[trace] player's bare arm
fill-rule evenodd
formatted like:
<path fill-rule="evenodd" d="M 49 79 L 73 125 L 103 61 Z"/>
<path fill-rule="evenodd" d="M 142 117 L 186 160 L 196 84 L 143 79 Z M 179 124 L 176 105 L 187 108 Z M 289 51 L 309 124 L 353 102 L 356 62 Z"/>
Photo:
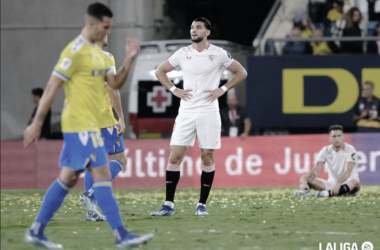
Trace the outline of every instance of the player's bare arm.
<path fill-rule="evenodd" d="M 44 92 L 39 103 L 37 111 L 32 123 L 26 128 L 23 135 L 24 139 L 23 143 L 26 148 L 33 140 L 37 142 L 41 132 L 41 130 L 45 117 L 49 110 L 53 102 L 57 92 L 65 82 L 53 74 L 51 76 Z"/>
<path fill-rule="evenodd" d="M 121 103 L 121 99 L 119 90 L 116 90 L 107 85 L 107 89 L 113 106 L 118 116 L 118 136 L 122 135 L 124 133 L 125 129 L 125 125 L 124 116 Z"/>
<path fill-rule="evenodd" d="M 351 174 L 352 171 L 356 163 L 354 162 L 347 162 L 345 166 L 345 169 L 343 174 L 337 181 L 334 185 L 330 192 L 331 192 L 331 195 L 337 195 L 339 194 L 339 190 L 343 182 L 344 183 L 346 181 Z"/>
<path fill-rule="evenodd" d="M 139 42 L 135 39 L 126 39 L 126 57 L 122 65 L 119 69 L 116 75 L 112 74 L 108 74 L 106 77 L 107 84 L 114 89 L 120 89 L 124 83 L 127 77 L 134 60 L 139 52 L 140 50 L 140 46 Z"/>
<path fill-rule="evenodd" d="M 206 97 L 207 100 L 211 102 L 215 101 L 218 98 L 224 94 L 227 90 L 235 87 L 236 86 L 247 77 L 247 73 L 243 66 L 237 61 L 235 60 L 233 64 L 228 70 L 234 74 L 234 76 L 223 86 L 227 89 L 218 88 L 214 90 L 206 90 L 203 92 L 208 93 L 209 93 Z"/>
<path fill-rule="evenodd" d="M 315 179 L 318 174 L 322 168 L 323 168 L 324 164 L 323 162 L 317 162 L 312 170 L 306 175 L 302 177 L 301 178 L 300 186 L 300 190 L 302 190 L 306 189 L 310 191 L 310 189 L 307 183 Z"/>
<path fill-rule="evenodd" d="M 163 86 L 169 90 L 176 96 L 180 98 L 185 101 L 191 99 L 192 95 L 190 92 L 193 90 L 189 89 L 184 90 L 176 88 L 169 79 L 167 75 L 167 73 L 173 70 L 174 68 L 167 62 L 169 61 L 165 61 L 159 66 L 155 72 L 155 74 L 157 78 Z"/>
<path fill-rule="evenodd" d="M 241 138 L 244 139 L 249 135 L 249 132 L 251 128 L 251 120 L 249 118 L 245 118 L 247 119 L 244 119 L 244 132 L 241 134 L 240 135 Z"/>

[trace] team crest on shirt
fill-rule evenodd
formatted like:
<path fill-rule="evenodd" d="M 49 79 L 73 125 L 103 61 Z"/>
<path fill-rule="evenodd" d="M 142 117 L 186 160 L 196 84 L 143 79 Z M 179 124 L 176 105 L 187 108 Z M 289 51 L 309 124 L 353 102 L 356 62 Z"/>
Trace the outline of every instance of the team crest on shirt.
<path fill-rule="evenodd" d="M 91 153 L 90 156 L 90 157 L 92 160 L 92 161 L 96 162 L 96 154 L 95 153 Z"/>
<path fill-rule="evenodd" d="M 352 160 L 356 160 L 356 154 L 354 152 L 351 156 Z"/>
<path fill-rule="evenodd" d="M 209 55 L 210 62 L 211 61 L 213 61 L 215 56 L 213 55 Z"/>

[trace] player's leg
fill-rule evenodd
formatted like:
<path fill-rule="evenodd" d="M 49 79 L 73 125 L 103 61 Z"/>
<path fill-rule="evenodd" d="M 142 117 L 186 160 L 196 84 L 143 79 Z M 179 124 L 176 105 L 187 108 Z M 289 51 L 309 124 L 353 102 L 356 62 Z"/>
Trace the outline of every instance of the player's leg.
<path fill-rule="evenodd" d="M 117 126 L 101 129 L 101 133 L 107 153 L 110 155 L 111 161 L 110 160 L 109 165 L 111 176 L 111 180 L 113 180 L 123 168 L 125 165 L 127 160 L 124 152 L 125 148 L 122 136 L 117 136 Z M 92 187 L 94 182 L 92 176 L 88 170 L 86 170 L 84 183 L 85 185 L 85 192 L 80 195 L 79 199 L 84 205 L 87 208 L 86 221 L 93 221 L 91 222 L 100 221 L 104 221 L 104 216 L 98 211 L 97 206 L 96 200 L 94 198 L 94 190 Z"/>
<path fill-rule="evenodd" d="M 160 210 L 151 213 L 152 216 L 160 216 L 173 215 L 175 214 L 174 207 L 174 199 L 176 188 L 180 178 L 180 166 L 185 155 L 188 146 L 192 146 L 194 145 L 196 133 L 195 128 L 195 122 L 196 116 L 192 113 L 184 113 L 177 116 L 174 126 L 170 144 L 170 154 L 166 171 L 166 199 L 164 204 Z"/>
<path fill-rule="evenodd" d="M 298 190 L 293 193 L 296 197 L 311 197 L 314 195 L 309 191 L 312 189 L 319 191 L 325 190 L 326 189 L 327 181 L 319 178 L 314 178 L 314 179 L 308 182 L 307 184 L 309 188 L 310 189 L 305 188 L 304 190 Z M 302 181 L 305 176 L 301 176 L 300 180 Z M 316 194 L 318 194 L 317 192 Z"/>
<path fill-rule="evenodd" d="M 215 171 L 214 150 L 212 149 L 201 149 L 202 170 L 201 177 L 201 184 L 200 197 L 199 201 L 197 205 L 196 215 L 209 215 L 206 211 L 206 204 L 212 185 L 214 179 Z"/>
<path fill-rule="evenodd" d="M 106 150 L 112 160 L 109 163 L 111 174 L 112 181 L 124 167 L 126 163 L 127 159 L 124 152 L 125 148 L 123 138 L 123 136 L 117 136 L 117 125 L 112 127 L 106 128 L 101 129 L 101 134 L 103 138 Z M 90 173 L 86 169 L 84 180 L 85 192 L 91 192 L 90 190 L 94 182 L 92 177 Z"/>
<path fill-rule="evenodd" d="M 36 219 L 29 230 L 25 233 L 25 241 L 33 244 L 37 246 L 52 249 L 60 249 L 64 248 L 61 245 L 52 243 L 44 234 L 44 230 L 47 225 L 55 213 L 58 211 L 70 189 L 76 184 L 79 178 L 81 171 L 74 171 L 69 167 L 62 167 L 59 177 L 52 184 L 47 191 L 43 200 L 43 202 Z"/>
<path fill-rule="evenodd" d="M 166 170 L 166 196 L 164 205 L 162 206 L 160 210 L 151 213 L 152 216 L 171 216 L 175 214 L 174 207 L 174 199 L 177 185 L 179 181 L 180 177 L 180 166 L 185 155 L 187 148 L 186 146 L 170 145 L 170 154 L 169 159 Z"/>
<path fill-rule="evenodd" d="M 96 143 L 93 139 L 86 144 L 89 146 L 87 149 L 89 164 L 89 170 L 94 180 L 94 194 L 100 208 L 106 216 L 107 221 L 115 236 L 117 246 L 123 248 L 132 247 L 140 244 L 152 238 L 153 234 L 149 234 L 141 236 L 132 234 L 127 231 L 123 224 L 117 203 L 112 191 L 111 176 L 103 140 L 99 132 L 89 132 L 91 138 L 96 138 Z"/>
<path fill-rule="evenodd" d="M 360 182 L 356 179 L 349 179 L 346 181 L 340 186 L 338 194 L 334 195 L 331 194 L 331 190 L 334 183 L 324 190 L 325 191 L 318 192 L 317 197 L 331 197 L 335 196 L 352 195 L 359 195 L 360 193 Z"/>
<path fill-rule="evenodd" d="M 206 211 L 206 202 L 208 198 L 212 185 L 215 173 L 214 150 L 221 148 L 221 123 L 220 116 L 219 112 L 208 112 L 206 113 L 200 113 L 196 122 L 197 136 L 199 144 L 201 151 L 202 167 L 201 182 L 200 199 L 198 205 L 197 203 L 196 215 L 209 215 Z"/>
<path fill-rule="evenodd" d="M 94 194 L 99 206 L 105 215 L 108 223 L 113 232 L 116 239 L 116 243 L 118 247 L 129 247 L 136 246 L 152 238 L 154 236 L 151 234 L 143 235 L 141 236 L 133 234 L 127 231 L 122 221 L 118 205 L 114 197 L 112 189 L 110 169 L 109 169 L 108 165 L 97 167 L 88 167 L 93 177 L 94 181 L 93 189 L 94 187 Z"/>

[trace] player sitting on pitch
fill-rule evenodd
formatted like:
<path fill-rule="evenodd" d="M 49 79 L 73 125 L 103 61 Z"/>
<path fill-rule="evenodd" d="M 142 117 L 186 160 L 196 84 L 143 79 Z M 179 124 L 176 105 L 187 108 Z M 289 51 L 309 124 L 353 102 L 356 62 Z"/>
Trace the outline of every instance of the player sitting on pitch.
<path fill-rule="evenodd" d="M 316 190 L 316 197 L 325 197 L 347 195 L 360 195 L 360 183 L 357 168 L 356 155 L 356 151 L 353 146 L 343 142 L 344 138 L 343 127 L 339 125 L 332 125 L 329 129 L 329 139 L 332 145 L 326 146 L 322 148 L 318 155 L 317 162 L 311 172 L 301 177 L 300 182 L 300 190 L 295 191 L 294 195 L 301 198 L 302 196 L 309 197 L 313 196 L 310 190 L 312 188 Z M 327 180 L 321 179 L 316 177 L 326 162 L 327 166 L 329 179 Z"/>

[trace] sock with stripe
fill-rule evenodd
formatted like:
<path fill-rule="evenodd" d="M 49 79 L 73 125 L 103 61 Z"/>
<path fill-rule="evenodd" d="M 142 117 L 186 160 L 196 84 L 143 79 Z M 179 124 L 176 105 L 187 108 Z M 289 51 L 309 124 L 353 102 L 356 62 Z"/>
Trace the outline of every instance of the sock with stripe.
<path fill-rule="evenodd" d="M 116 238 L 118 240 L 122 239 L 128 232 L 124 226 L 120 215 L 119 208 L 113 193 L 112 189 L 111 180 L 104 180 L 102 181 L 95 181 L 93 186 L 95 198 L 97 201 L 98 205 L 104 214 L 109 225 L 113 231 Z"/>
<path fill-rule="evenodd" d="M 55 212 L 59 209 L 63 202 L 71 187 L 65 183 L 58 177 L 57 180 L 50 186 L 45 195 L 42 205 L 35 221 L 30 229 L 34 234 L 39 235 L 43 235 L 45 227 L 49 222 L 53 216 Z"/>
<path fill-rule="evenodd" d="M 111 175 L 111 180 L 115 179 L 116 177 L 123 168 L 124 166 L 123 162 L 119 161 L 121 160 L 113 159 L 115 160 L 112 160 L 109 164 Z"/>
<path fill-rule="evenodd" d="M 120 160 L 115 159 L 110 162 L 109 163 L 110 170 L 111 176 L 111 181 L 115 179 L 119 172 L 123 169 L 124 165 Z M 87 170 L 86 170 L 84 182 L 86 192 L 88 192 L 90 197 L 93 193 L 92 191 L 93 189 L 92 187 L 94 182 L 90 172 Z M 89 187 L 86 185 L 90 185 Z M 92 190 L 90 190 L 91 188 Z"/>
<path fill-rule="evenodd" d="M 84 182 L 85 191 L 88 192 L 89 192 L 89 191 L 92 187 L 94 183 L 94 181 L 90 172 L 87 168 L 85 171 Z"/>

